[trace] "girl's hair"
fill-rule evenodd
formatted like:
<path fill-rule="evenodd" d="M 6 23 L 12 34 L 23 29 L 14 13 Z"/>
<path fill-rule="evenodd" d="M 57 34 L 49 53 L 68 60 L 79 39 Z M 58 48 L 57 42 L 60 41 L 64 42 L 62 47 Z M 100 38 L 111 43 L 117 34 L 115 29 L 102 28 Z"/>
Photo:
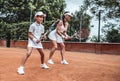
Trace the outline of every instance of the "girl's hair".
<path fill-rule="evenodd" d="M 65 14 L 70 12 L 68 11 L 67 11 L 63 14 L 62 19 L 64 27 L 65 25 L 65 20 L 64 22 Z"/>

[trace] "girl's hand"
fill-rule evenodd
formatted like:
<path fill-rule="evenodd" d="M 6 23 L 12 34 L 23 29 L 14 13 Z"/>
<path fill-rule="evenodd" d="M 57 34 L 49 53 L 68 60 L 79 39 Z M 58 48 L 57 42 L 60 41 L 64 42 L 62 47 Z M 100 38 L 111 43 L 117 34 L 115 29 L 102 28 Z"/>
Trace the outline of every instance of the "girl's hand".
<path fill-rule="evenodd" d="M 34 40 L 32 41 L 36 43 L 37 41 L 37 39 L 36 38 L 31 39 Z"/>
<path fill-rule="evenodd" d="M 39 39 L 36 41 L 37 45 L 40 41 L 41 43 L 41 39 Z"/>
<path fill-rule="evenodd" d="M 43 39 L 47 39 L 46 35 L 43 35 Z"/>

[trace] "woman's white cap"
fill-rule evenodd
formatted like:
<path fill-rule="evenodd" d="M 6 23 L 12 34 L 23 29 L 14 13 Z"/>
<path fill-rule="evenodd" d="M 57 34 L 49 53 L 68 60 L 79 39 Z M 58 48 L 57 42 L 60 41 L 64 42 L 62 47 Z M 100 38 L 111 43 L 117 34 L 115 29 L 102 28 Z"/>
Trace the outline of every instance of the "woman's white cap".
<path fill-rule="evenodd" d="M 37 12 L 36 11 L 35 17 L 38 16 L 44 16 L 45 18 L 46 14 L 45 14 L 41 11 Z"/>
<path fill-rule="evenodd" d="M 73 15 L 69 12 L 68 12 L 63 15 L 68 15 L 72 17 Z"/>

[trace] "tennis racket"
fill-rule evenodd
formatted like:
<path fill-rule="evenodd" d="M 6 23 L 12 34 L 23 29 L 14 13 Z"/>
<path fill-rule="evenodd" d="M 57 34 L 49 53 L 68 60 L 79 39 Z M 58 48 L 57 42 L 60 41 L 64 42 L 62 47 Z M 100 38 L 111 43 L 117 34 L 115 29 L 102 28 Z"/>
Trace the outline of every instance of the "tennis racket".
<path fill-rule="evenodd" d="M 41 36 L 39 39 L 34 35 L 32 34 L 35 39 L 38 40 L 43 41 L 41 40 L 46 39 L 46 35 L 49 33 L 49 30 L 48 30 L 42 35 Z"/>
<path fill-rule="evenodd" d="M 76 32 L 75 30 L 75 32 L 71 37 L 70 35 L 70 39 L 76 39 L 81 40 L 81 35 L 80 31 Z"/>
<path fill-rule="evenodd" d="M 40 40 L 46 39 L 45 36 L 53 30 L 54 30 L 59 21 L 60 20 L 56 20 L 49 28 L 50 29 L 47 29 L 45 33 L 40 37 Z M 36 37 L 33 35 L 36 39 L 38 37 Z"/>

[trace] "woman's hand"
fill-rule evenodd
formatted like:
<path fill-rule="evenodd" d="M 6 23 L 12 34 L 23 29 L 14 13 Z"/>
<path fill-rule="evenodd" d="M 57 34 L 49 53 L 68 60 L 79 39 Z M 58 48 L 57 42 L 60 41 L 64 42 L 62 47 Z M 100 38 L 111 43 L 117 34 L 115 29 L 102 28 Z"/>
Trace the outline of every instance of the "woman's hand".
<path fill-rule="evenodd" d="M 68 40 L 72 38 L 69 36 L 65 36 L 65 38 L 63 39 Z"/>

